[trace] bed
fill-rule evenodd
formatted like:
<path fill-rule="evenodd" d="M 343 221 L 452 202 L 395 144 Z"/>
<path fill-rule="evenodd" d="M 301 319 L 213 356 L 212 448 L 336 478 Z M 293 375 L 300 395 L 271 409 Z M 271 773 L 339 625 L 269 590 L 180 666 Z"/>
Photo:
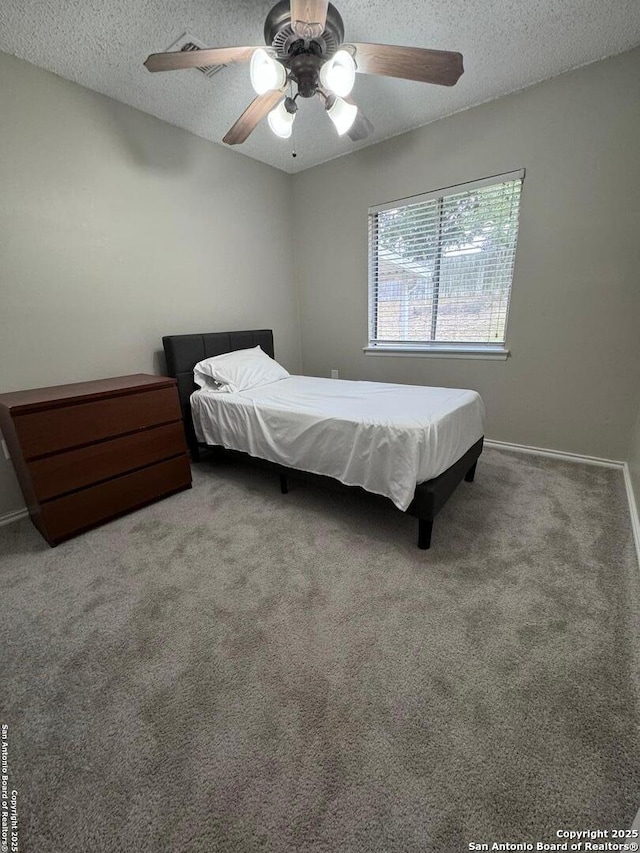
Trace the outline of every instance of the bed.
<path fill-rule="evenodd" d="M 218 447 L 266 460 L 279 472 L 282 493 L 288 492 L 288 474 L 297 470 L 338 480 L 347 488 L 360 488 L 388 498 L 398 509 L 418 519 L 418 548 L 429 549 L 435 517 L 461 481 L 472 482 L 483 443 L 483 405 L 476 392 L 368 382 L 344 382 L 313 377 L 288 377 L 277 382 L 237 394 L 212 393 L 194 384 L 194 365 L 210 357 L 258 346 L 273 359 L 275 353 L 272 330 L 250 330 L 246 331 L 164 336 L 163 341 L 168 373 L 177 380 L 186 436 L 193 460 L 198 460 L 201 448 Z M 432 407 L 421 436 L 416 412 L 420 407 Z"/>

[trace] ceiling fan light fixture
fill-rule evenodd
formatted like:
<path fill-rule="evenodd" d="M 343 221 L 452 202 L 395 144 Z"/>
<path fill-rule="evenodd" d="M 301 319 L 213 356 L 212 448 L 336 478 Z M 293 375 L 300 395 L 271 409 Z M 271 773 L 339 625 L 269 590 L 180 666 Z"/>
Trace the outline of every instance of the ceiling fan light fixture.
<path fill-rule="evenodd" d="M 227 145 L 242 144 L 267 116 L 273 132 L 284 138 L 291 137 L 296 98 L 322 100 L 339 135 L 347 134 L 354 143 L 363 140 L 373 132 L 373 126 L 350 97 L 356 73 L 445 86 L 454 86 L 464 71 L 462 53 L 456 52 L 376 43 L 344 42 L 344 23 L 338 10 L 329 0 L 278 0 L 267 15 L 264 27 L 264 46 L 204 47 L 191 38 L 189 46 L 183 43 L 186 36 L 166 51 L 149 55 L 144 63 L 148 71 L 155 72 L 226 67 L 246 63 L 250 65 L 250 80 L 257 95 L 222 138 Z M 296 95 L 284 99 L 284 110 L 280 105 L 289 82 L 297 87 Z"/>
<path fill-rule="evenodd" d="M 323 86 L 328 89 L 334 94 L 341 97 L 346 97 L 352 90 L 355 82 L 356 68 L 355 62 L 351 54 L 346 49 L 339 49 L 332 58 L 325 62 L 320 71 L 320 80 Z"/>
<path fill-rule="evenodd" d="M 263 48 L 258 48 L 253 53 L 250 64 L 250 77 L 253 88 L 258 95 L 262 95 L 271 90 L 276 90 L 282 88 L 286 82 L 286 70 L 282 64 L 275 59 Z"/>
<path fill-rule="evenodd" d="M 268 117 L 268 123 L 273 133 L 281 138 L 286 139 L 291 137 L 293 122 L 295 118 L 295 112 L 290 112 L 286 107 L 286 102 L 282 101 L 278 106 L 269 112 Z"/>
<path fill-rule="evenodd" d="M 327 107 L 326 110 L 338 133 L 341 136 L 348 132 L 354 123 L 358 110 L 357 105 L 348 102 L 337 96 Z"/>

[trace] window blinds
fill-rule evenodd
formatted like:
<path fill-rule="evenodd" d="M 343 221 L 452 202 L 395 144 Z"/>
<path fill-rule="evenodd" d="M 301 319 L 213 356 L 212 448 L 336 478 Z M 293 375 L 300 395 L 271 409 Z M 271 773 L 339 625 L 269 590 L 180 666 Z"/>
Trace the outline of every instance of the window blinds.
<path fill-rule="evenodd" d="M 504 343 L 517 240 L 520 198 L 524 172 L 517 172 L 371 208 L 369 215 L 369 345 L 401 347 L 440 345 L 500 346 Z"/>

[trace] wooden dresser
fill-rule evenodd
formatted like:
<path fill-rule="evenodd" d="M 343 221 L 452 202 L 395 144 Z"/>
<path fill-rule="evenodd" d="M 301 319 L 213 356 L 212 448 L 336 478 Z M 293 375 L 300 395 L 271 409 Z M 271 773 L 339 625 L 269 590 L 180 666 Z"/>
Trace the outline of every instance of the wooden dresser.
<path fill-rule="evenodd" d="M 170 494 L 191 487 L 191 474 L 175 379 L 137 374 L 126 376 L 0 395 L 0 426 L 12 459 L 32 521 L 52 546 L 83 531 Z"/>

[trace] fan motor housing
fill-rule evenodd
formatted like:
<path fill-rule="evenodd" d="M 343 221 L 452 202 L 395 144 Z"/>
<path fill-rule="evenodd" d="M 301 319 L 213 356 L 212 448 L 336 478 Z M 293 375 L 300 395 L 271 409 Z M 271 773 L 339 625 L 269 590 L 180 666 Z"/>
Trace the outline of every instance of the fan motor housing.
<path fill-rule="evenodd" d="M 292 30 L 291 21 L 290 0 L 280 0 L 269 12 L 265 21 L 264 30 L 265 43 L 269 46 L 274 48 L 278 57 L 281 61 L 288 60 L 295 45 L 298 50 L 298 43 L 302 41 L 304 45 L 304 50 L 327 59 L 334 54 L 344 39 L 344 25 L 340 14 L 336 8 L 329 2 L 328 7 L 325 28 L 321 36 L 312 39 L 307 42 Z"/>

